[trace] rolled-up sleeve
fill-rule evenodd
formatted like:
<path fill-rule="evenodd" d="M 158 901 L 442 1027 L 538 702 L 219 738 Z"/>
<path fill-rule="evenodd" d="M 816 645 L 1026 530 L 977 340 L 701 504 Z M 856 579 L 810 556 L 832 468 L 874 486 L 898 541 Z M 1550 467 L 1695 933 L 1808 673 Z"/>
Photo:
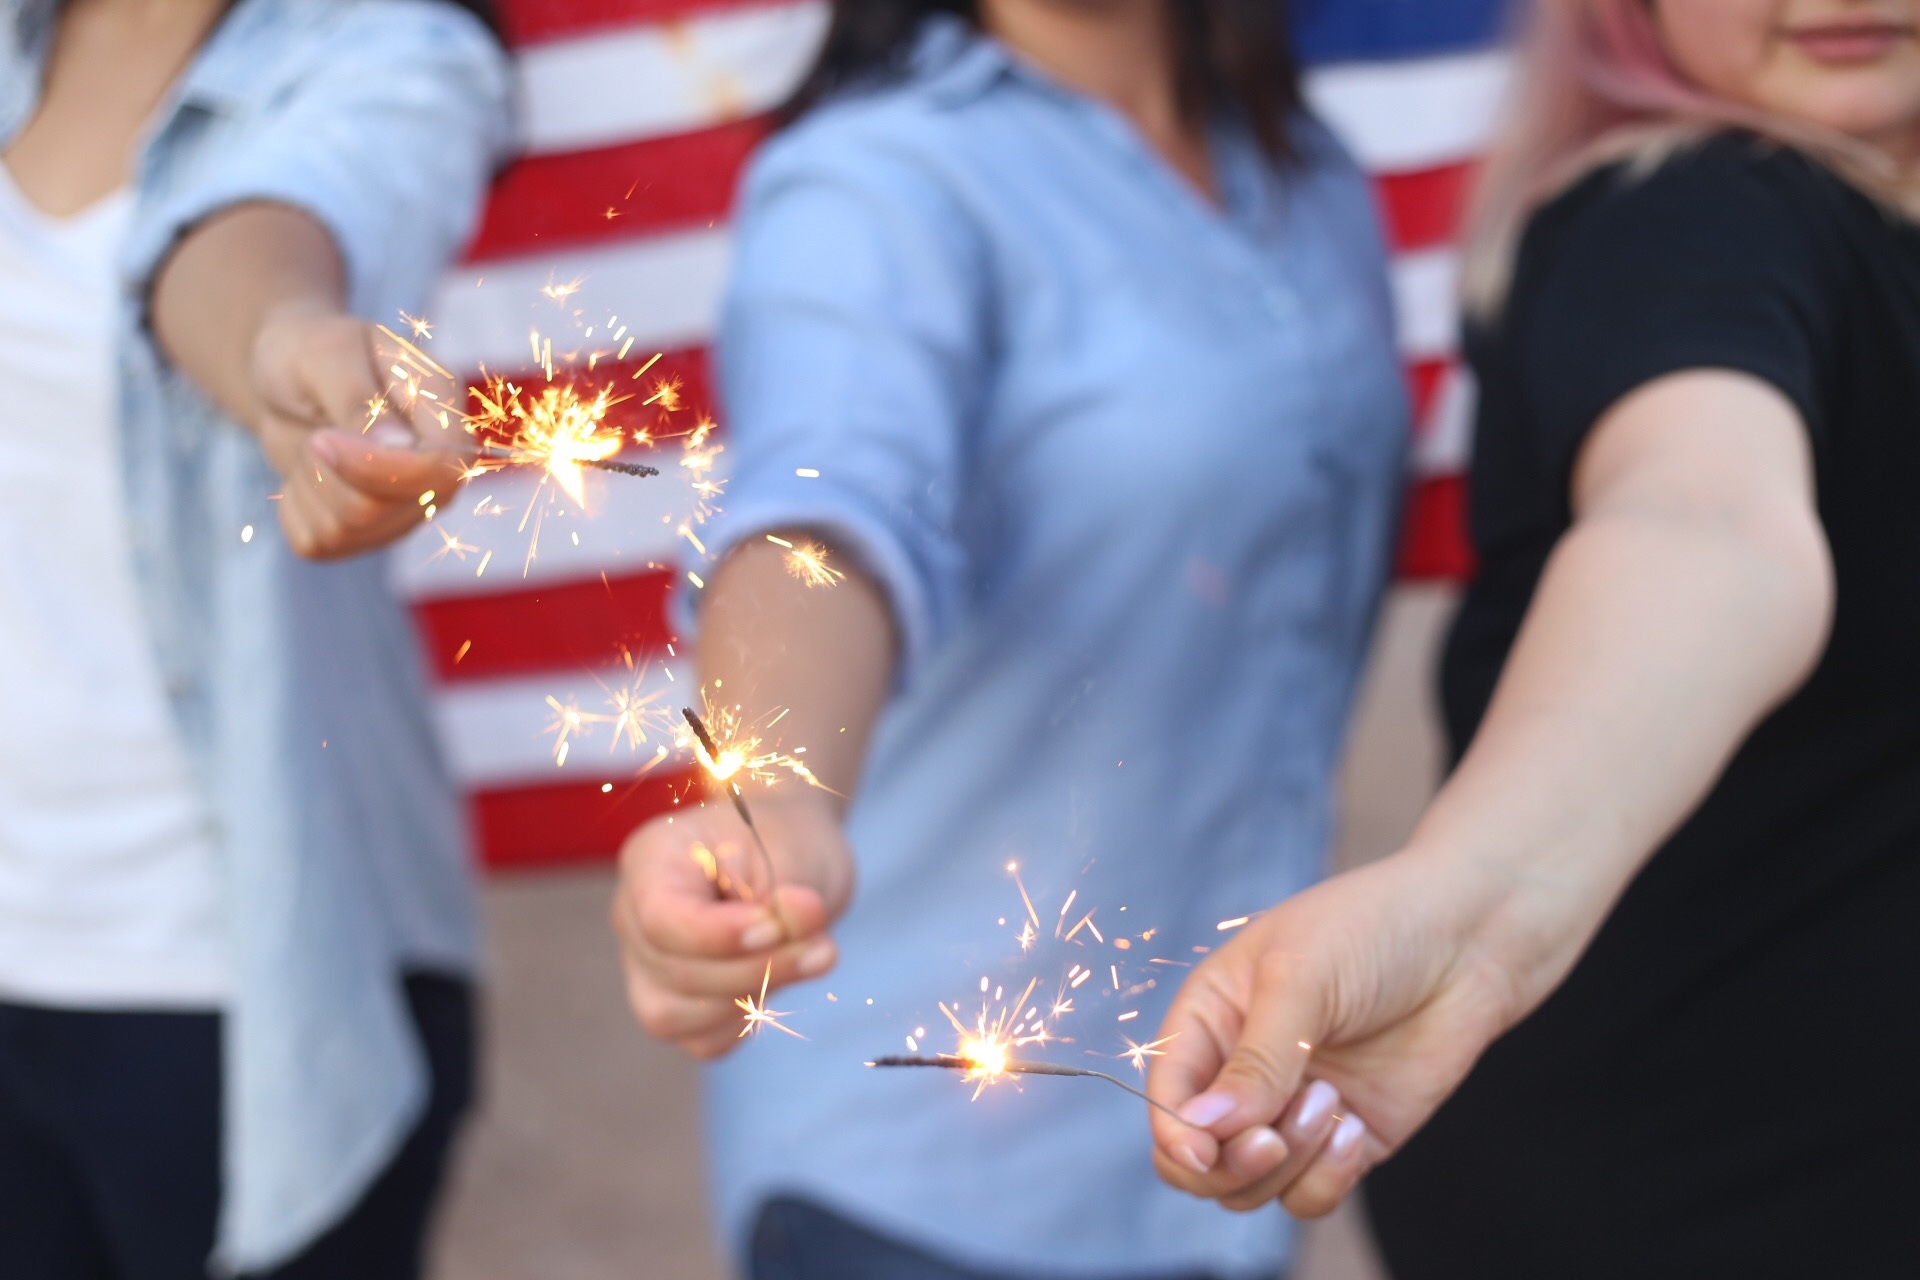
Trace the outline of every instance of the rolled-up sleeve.
<path fill-rule="evenodd" d="M 776 142 L 761 156 L 747 184 L 739 225 L 735 272 L 724 311 L 717 349 L 732 470 L 724 509 L 706 538 L 705 563 L 716 563 L 741 542 L 781 528 L 816 529 L 881 586 L 890 602 L 902 644 L 901 683 L 951 626 L 962 609 L 967 566 L 955 526 L 967 462 L 967 439 L 987 373 L 986 263 L 980 236 L 959 205 L 902 145 L 803 129 Z M 691 624 L 698 601 L 690 601 L 681 618 Z"/>
<path fill-rule="evenodd" d="M 370 318 L 389 319 L 394 306 L 418 305 L 471 232 L 490 177 L 509 144 L 509 76 L 505 54 L 481 24 L 462 9 L 434 0 L 358 0 L 346 3 L 296 60 L 297 70 L 271 100 L 244 108 L 250 115 L 213 160 L 166 193 L 154 216 L 142 219 L 128 257 L 130 275 L 144 289 L 179 238 L 220 209 L 248 201 L 278 202 L 308 212 L 330 232 L 346 264 L 351 309 Z"/>

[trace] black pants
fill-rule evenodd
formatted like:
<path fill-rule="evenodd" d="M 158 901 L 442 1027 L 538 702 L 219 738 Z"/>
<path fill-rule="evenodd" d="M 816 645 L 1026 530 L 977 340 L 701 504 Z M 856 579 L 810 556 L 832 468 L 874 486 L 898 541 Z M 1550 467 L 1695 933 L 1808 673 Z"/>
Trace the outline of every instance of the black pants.
<path fill-rule="evenodd" d="M 878 1234 L 830 1210 L 799 1198 L 779 1197 L 766 1202 L 756 1220 L 750 1247 L 750 1280 L 1021 1280 L 1011 1275 L 978 1271 L 921 1251 L 905 1243 Z M 1205 1276 L 1164 1277 L 1164 1280 L 1209 1280 Z"/>
<path fill-rule="evenodd" d="M 0 1003 L 0 1276 L 8 1280 L 206 1280 L 220 1196 L 221 1106 L 220 1017 L 210 1013 L 70 1011 Z M 406 993 L 433 1076 L 429 1108 L 392 1162 L 349 1214 L 290 1263 L 260 1277 L 273 1280 L 412 1280 L 420 1274 L 427 1225 L 453 1138 L 473 1095 L 474 1001 L 464 981 L 422 976 L 407 979 Z"/>

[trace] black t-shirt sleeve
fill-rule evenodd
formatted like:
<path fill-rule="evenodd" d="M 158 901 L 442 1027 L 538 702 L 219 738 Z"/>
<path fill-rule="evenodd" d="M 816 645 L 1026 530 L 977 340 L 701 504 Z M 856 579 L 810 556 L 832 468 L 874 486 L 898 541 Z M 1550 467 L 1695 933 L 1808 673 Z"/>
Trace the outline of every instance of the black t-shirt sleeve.
<path fill-rule="evenodd" d="M 1591 177 L 1537 217 L 1523 242 L 1505 315 L 1522 411 L 1547 474 L 1567 480 L 1585 435 L 1613 404 L 1640 386 L 1669 373 L 1710 368 L 1744 372 L 1774 385 L 1797 407 L 1817 445 L 1826 431 L 1822 369 L 1832 368 L 1834 260 L 1817 231 L 1808 185 L 1832 182 L 1803 157 L 1741 138 L 1722 137 L 1670 159 L 1649 175 L 1614 169 Z"/>

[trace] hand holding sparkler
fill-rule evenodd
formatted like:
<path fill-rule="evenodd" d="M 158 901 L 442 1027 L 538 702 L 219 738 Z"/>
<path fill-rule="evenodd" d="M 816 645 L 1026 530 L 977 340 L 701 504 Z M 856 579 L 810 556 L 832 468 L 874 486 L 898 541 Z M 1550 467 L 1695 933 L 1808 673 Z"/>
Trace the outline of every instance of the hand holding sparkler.
<path fill-rule="evenodd" d="M 742 1026 L 736 999 L 754 995 L 771 960 L 767 990 L 826 972 L 838 954 L 826 930 L 845 909 L 853 891 L 854 857 L 841 830 L 838 792 L 850 791 L 863 764 L 866 743 L 892 679 L 893 626 L 884 593 L 851 564 L 825 590 L 795 576 L 787 555 L 808 537 L 798 531 L 781 531 L 782 543 L 752 539 L 731 552 L 703 591 L 698 661 L 705 687 L 724 695 L 724 706 L 703 705 L 700 714 L 714 741 L 704 749 L 724 790 L 713 801 L 642 826 L 627 842 L 614 910 L 631 1004 L 644 1027 L 701 1058 L 730 1051 Z M 755 828 L 764 841 L 777 893 L 778 915 L 765 906 L 766 871 L 754 842 Z M 792 754 L 765 754 L 747 731 L 778 732 Z M 736 723 L 740 706 L 757 708 L 760 719 L 745 727 Z M 736 798 L 751 808 L 752 830 L 734 804 Z M 779 777 L 779 787 L 763 787 L 765 772 Z M 731 795 L 733 782 L 750 787 L 749 795 Z M 803 764 L 810 787 L 792 775 Z M 823 564 L 832 548 L 815 548 Z"/>
<path fill-rule="evenodd" d="M 350 555 L 392 543 L 421 521 L 424 509 L 453 495 L 473 446 L 457 416 L 456 387 L 406 341 L 346 314 L 346 265 L 330 230 L 301 209 L 264 202 L 246 202 L 218 211 L 184 234 L 154 278 L 150 309 L 155 340 L 170 361 L 231 417 L 258 435 L 267 459 L 284 481 L 278 512 L 291 547 L 315 559 Z"/>
<path fill-rule="evenodd" d="M 1453 923 L 1466 920 L 1457 883 L 1402 855 L 1336 877 L 1290 898 L 1252 921 L 1192 971 L 1159 1030 L 1172 1038 L 1148 1072 L 1148 1094 L 1190 1123 L 1153 1115 L 1156 1168 L 1173 1186 L 1246 1210 L 1277 1198 L 1296 1217 L 1330 1213 L 1370 1168 L 1402 1144 L 1461 1081 L 1486 1045 L 1522 1013 L 1493 965 Z"/>
<path fill-rule="evenodd" d="M 767 897 L 765 874 L 753 837 L 730 804 L 687 806 L 643 826 L 626 841 L 612 910 L 630 1005 L 644 1029 L 703 1060 L 720 1057 L 737 1046 L 743 1028 L 739 1000 L 752 997 L 763 1008 L 768 991 L 825 974 L 837 960 L 837 949 L 826 931 L 852 897 L 853 858 L 828 795 L 797 786 L 754 796 L 753 815 L 776 874 L 775 898 Z"/>
<path fill-rule="evenodd" d="M 449 502 L 461 484 L 475 448 L 457 415 L 458 384 L 391 331 L 344 315 L 294 306 L 270 314 L 255 345 L 253 379 L 260 406 L 257 423 L 264 453 L 285 481 L 278 510 L 289 544 L 301 555 L 321 559 L 351 555 L 388 545 L 416 529 L 431 507 Z"/>

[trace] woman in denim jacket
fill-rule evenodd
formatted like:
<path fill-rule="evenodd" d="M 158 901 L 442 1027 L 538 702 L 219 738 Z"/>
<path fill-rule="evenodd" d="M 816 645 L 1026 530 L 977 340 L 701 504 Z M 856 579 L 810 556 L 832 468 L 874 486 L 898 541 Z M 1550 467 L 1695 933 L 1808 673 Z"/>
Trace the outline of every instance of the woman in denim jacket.
<path fill-rule="evenodd" d="M 429 733 L 418 653 L 375 551 L 414 527 L 429 489 L 444 502 L 461 475 L 460 431 L 376 407 L 389 362 L 370 321 L 416 309 L 466 232 L 507 132 L 505 59 L 483 24 L 454 4 L 389 0 L 0 0 L 0 543 L 0 1217 L 0 1273 L 12 1280 L 248 1274 L 373 1277 L 413 1275 L 445 1151 L 469 1090 L 474 927 L 459 808 Z"/>

